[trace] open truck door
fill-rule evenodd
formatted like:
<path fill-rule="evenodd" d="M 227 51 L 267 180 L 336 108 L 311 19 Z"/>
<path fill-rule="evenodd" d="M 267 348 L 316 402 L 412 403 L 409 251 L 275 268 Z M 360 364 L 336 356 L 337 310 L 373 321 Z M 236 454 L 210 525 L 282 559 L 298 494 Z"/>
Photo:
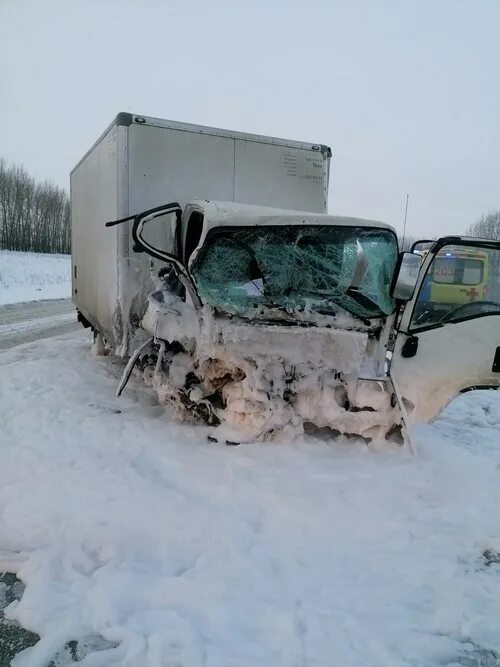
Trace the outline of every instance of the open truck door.
<path fill-rule="evenodd" d="M 437 416 L 448 403 L 461 393 L 473 389 L 500 388 L 500 242 L 459 237 L 445 237 L 433 242 L 424 258 L 412 297 L 406 304 L 399 324 L 390 367 L 390 374 L 399 403 L 403 404 L 409 423 L 430 421 Z"/>

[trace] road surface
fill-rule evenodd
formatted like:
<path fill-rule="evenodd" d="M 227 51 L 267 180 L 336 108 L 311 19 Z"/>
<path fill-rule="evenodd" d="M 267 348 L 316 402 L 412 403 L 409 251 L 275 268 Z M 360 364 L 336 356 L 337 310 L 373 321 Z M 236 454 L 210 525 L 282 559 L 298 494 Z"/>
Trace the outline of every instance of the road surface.
<path fill-rule="evenodd" d="M 68 333 L 81 327 L 76 320 L 76 313 L 74 305 L 67 299 L 59 299 L 34 302 L 30 302 L 0 306 L 0 351 L 8 349 L 20 344 L 27 343 L 40 339 Z"/>

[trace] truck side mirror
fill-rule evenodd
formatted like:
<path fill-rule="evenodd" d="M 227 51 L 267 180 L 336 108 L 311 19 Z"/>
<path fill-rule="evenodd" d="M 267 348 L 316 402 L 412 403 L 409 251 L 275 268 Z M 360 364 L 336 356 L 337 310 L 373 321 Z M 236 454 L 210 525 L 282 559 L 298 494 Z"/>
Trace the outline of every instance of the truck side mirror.
<path fill-rule="evenodd" d="M 427 251 L 436 243 L 436 240 L 425 239 L 421 239 L 414 242 L 411 247 L 410 250 L 411 253 Z"/>
<path fill-rule="evenodd" d="M 397 300 L 404 301 L 409 301 L 413 296 L 419 273 L 422 261 L 422 257 L 417 254 L 402 251 L 399 255 L 391 288 L 391 296 Z"/>

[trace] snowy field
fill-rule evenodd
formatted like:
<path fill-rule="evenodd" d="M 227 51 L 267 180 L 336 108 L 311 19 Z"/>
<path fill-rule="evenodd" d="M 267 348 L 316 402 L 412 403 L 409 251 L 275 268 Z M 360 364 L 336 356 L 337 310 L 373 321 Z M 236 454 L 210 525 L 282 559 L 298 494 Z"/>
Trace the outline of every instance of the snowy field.
<path fill-rule="evenodd" d="M 71 260 L 69 255 L 61 255 L 19 252 L 0 250 L 0 305 L 47 299 L 71 298 Z"/>
<path fill-rule="evenodd" d="M 107 648 L 84 658 L 82 666 L 123 665 L 133 667 L 330 667 L 435 666 L 492 667 L 500 654 L 500 566 L 483 557 L 484 551 L 500 549 L 500 392 L 475 392 L 458 399 L 435 425 L 416 428 L 417 457 L 396 451 L 371 451 L 359 443 L 310 441 L 225 447 L 207 442 L 205 429 L 175 425 L 140 384 L 131 382 L 120 401 L 113 396 L 122 367 L 115 359 L 93 357 L 85 332 L 24 345 L 0 354 L 0 404 L 2 408 L 0 486 L 0 570 L 16 571 L 27 587 L 21 601 L 8 607 L 8 616 L 43 637 L 39 643 L 16 657 L 14 667 L 43 667 L 67 641 L 90 636 L 105 638 Z"/>

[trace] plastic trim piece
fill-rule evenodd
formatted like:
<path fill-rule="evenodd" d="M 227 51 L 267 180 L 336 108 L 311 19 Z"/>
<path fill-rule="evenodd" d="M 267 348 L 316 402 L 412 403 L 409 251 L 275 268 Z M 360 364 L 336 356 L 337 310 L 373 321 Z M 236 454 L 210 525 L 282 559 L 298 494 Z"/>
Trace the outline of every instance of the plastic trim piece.
<path fill-rule="evenodd" d="M 117 126 L 128 126 L 132 124 L 133 122 L 133 115 L 129 113 L 125 112 L 119 112 L 116 117 L 115 122 Z"/>
<path fill-rule="evenodd" d="M 500 387 L 495 385 L 489 385 L 485 384 L 487 385 L 473 385 L 460 390 L 459 394 L 469 393 L 467 392 L 478 390 L 486 390 L 499 391 Z"/>
<path fill-rule="evenodd" d="M 500 373 L 500 346 L 497 346 L 493 362 L 492 371 L 492 372 L 496 373 Z"/>

